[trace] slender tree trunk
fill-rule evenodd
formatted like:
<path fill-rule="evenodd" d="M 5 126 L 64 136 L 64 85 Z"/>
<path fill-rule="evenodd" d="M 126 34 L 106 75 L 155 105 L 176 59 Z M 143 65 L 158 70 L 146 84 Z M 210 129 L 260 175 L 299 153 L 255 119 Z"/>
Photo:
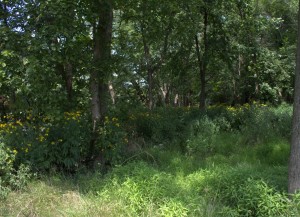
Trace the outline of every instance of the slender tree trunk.
<path fill-rule="evenodd" d="M 70 106 L 72 104 L 72 100 L 73 84 L 73 67 L 71 63 L 69 62 L 68 61 L 65 65 L 64 69 L 65 71 L 65 77 L 66 87 L 68 102 Z"/>
<path fill-rule="evenodd" d="M 151 111 L 152 110 L 154 105 L 153 92 L 153 70 L 150 68 L 148 68 L 148 107 Z"/>
<path fill-rule="evenodd" d="M 208 18 L 208 14 L 206 10 L 206 8 L 203 17 L 204 15 L 204 20 L 203 39 L 204 43 L 202 59 L 201 57 L 199 41 L 197 35 L 195 37 L 196 46 L 196 50 L 198 61 L 200 73 L 200 82 L 201 86 L 200 97 L 200 109 L 205 109 L 206 107 L 206 76 L 207 60 L 206 53 L 208 46 L 207 36 Z"/>
<path fill-rule="evenodd" d="M 153 108 L 153 104 L 154 106 L 153 99 L 153 78 L 154 70 L 152 64 L 151 58 L 150 49 L 147 43 L 144 33 L 144 25 L 142 22 L 141 26 L 142 32 L 142 36 L 144 52 L 146 63 L 147 73 L 148 91 L 148 97 L 147 101 L 148 107 L 151 111 Z"/>
<path fill-rule="evenodd" d="M 288 189 L 288 193 L 292 194 L 300 190 L 300 14 L 298 11 L 298 34 L 297 38 L 298 42 L 297 47 L 296 70 L 295 87 L 294 98 L 293 117 L 292 134 L 291 147 L 289 163 L 289 170 Z M 299 2 L 299 10 L 300 8 L 300 0 Z"/>
<path fill-rule="evenodd" d="M 241 64 L 242 58 L 240 54 L 238 56 L 237 63 L 232 66 L 232 90 L 231 101 L 231 105 L 235 105 L 239 103 L 241 103 L 240 100 L 240 87 L 241 69 Z"/>
<path fill-rule="evenodd" d="M 113 85 L 112 81 L 109 81 L 109 85 L 108 89 L 109 87 L 109 91 L 111 98 L 111 99 L 113 106 L 116 102 L 116 98 L 115 100 L 116 95 Z"/>
<path fill-rule="evenodd" d="M 65 105 L 67 110 L 70 110 L 72 107 L 72 101 L 73 83 L 73 67 L 71 63 L 67 61 L 67 62 L 63 64 L 61 63 L 57 63 L 56 67 L 57 73 L 61 76 L 62 80 L 65 84 L 65 90 L 67 94 L 67 101 Z"/>
<path fill-rule="evenodd" d="M 174 105 L 175 107 L 179 107 L 179 95 L 177 94 L 175 94 L 174 101 Z"/>
<path fill-rule="evenodd" d="M 166 84 L 168 83 L 163 83 L 161 87 L 160 88 L 162 97 L 162 101 L 164 105 L 169 105 L 170 103 L 170 97 L 169 99 L 170 93 L 170 85 Z"/>

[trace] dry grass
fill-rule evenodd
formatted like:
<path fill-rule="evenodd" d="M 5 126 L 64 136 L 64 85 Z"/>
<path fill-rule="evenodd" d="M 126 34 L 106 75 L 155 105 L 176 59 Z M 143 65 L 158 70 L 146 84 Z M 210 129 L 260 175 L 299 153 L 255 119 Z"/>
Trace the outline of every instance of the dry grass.
<path fill-rule="evenodd" d="M 19 217 L 72 217 L 84 217 L 89 216 L 91 217 L 120 216 L 120 212 L 122 208 L 122 204 L 118 201 L 109 201 L 111 202 L 104 201 L 94 195 L 88 194 L 83 194 L 78 191 L 74 185 L 68 187 L 71 189 L 64 190 L 60 187 L 54 186 L 58 184 L 47 179 L 47 181 L 35 181 L 30 184 L 27 189 L 21 192 L 12 192 L 5 201 L 0 202 L 0 217 L 10 217 L 14 216 Z"/>

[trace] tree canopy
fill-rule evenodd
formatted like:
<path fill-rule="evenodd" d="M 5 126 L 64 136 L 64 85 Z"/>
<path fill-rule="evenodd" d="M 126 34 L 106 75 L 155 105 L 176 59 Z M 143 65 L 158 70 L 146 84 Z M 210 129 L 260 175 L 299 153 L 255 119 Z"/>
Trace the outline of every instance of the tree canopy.
<path fill-rule="evenodd" d="M 141 107 L 150 110 L 162 107 L 192 107 L 204 110 L 210 106 L 223 104 L 233 106 L 259 102 L 276 105 L 285 102 L 292 103 L 295 64 L 297 13 L 297 0 L 282 1 L 274 0 L 192 0 L 188 1 L 136 0 L 123 1 L 119 0 L 54 0 L 3 0 L 0 5 L 0 99 L 1 121 L 7 121 L 7 114 L 14 114 L 23 119 L 31 115 L 50 119 L 54 121 L 60 121 L 70 115 L 84 114 L 87 121 L 85 127 L 90 130 L 88 143 L 85 151 L 91 160 L 104 159 L 104 153 L 95 151 L 100 138 L 108 131 L 103 131 L 103 127 L 109 123 L 117 123 L 107 118 L 107 114 L 115 111 L 128 112 L 130 108 Z M 39 128 L 44 130 L 45 126 Z"/>
<path fill-rule="evenodd" d="M 146 1 L 133 0 L 129 1 L 70 1 L 66 0 L 50 1 L 20 1 L 6 0 L 1 2 L 1 72 L 1 94 L 9 100 L 10 107 L 14 109 L 32 109 L 45 112 L 85 109 L 89 107 L 92 90 L 90 86 L 95 72 L 105 92 L 110 93 L 111 99 L 104 100 L 107 106 L 111 106 L 115 103 L 139 103 L 150 108 L 167 105 L 180 106 L 194 106 L 224 103 L 233 105 L 256 101 L 268 102 L 276 104 L 284 101 L 291 102 L 293 85 L 293 73 L 295 58 L 297 1 L 293 0 L 283 2 L 274 0 L 258 1 L 253 0 L 207 1 Z M 112 22 L 111 30 L 107 29 L 109 22 Z M 111 31 L 111 37 L 103 32 Z M 109 11 L 114 11 L 113 16 Z M 98 48 L 100 53 L 95 52 Z"/>

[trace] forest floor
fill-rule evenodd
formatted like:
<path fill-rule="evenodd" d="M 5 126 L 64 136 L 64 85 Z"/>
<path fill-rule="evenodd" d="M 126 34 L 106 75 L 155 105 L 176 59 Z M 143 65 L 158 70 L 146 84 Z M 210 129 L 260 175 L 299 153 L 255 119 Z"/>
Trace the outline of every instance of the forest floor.
<path fill-rule="evenodd" d="M 298 205 L 297 201 L 291 204 L 286 194 L 287 184 L 287 165 L 289 146 L 288 141 L 275 139 L 263 144 L 248 146 L 239 146 L 239 135 L 232 133 L 223 133 L 218 136 L 216 140 L 218 147 L 214 152 L 203 155 L 191 155 L 183 154 L 175 148 L 156 146 L 144 149 L 133 158 L 129 159 L 126 164 L 115 167 L 104 175 L 97 172 L 84 172 L 71 176 L 55 173 L 36 178 L 31 181 L 25 190 L 11 192 L 6 199 L 0 203 L 0 216 L 39 216 L 43 217 L 52 216 L 80 216 L 85 217 L 108 216 L 299 216 Z"/>

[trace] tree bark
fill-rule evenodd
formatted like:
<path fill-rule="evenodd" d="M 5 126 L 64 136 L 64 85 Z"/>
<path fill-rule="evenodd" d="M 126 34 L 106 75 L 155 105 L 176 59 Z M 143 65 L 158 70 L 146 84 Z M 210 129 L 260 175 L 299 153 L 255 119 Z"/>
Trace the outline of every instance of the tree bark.
<path fill-rule="evenodd" d="M 115 105 L 116 101 L 116 95 L 112 81 L 109 81 L 108 84 L 109 86 L 108 87 L 111 99 L 113 105 Z"/>
<path fill-rule="evenodd" d="M 73 68 L 72 64 L 68 61 L 65 61 L 65 63 L 57 63 L 56 66 L 57 73 L 61 76 L 62 80 L 65 84 L 66 85 L 64 85 L 67 96 L 67 101 L 65 104 L 66 108 L 68 111 L 72 108 L 73 84 Z"/>
<path fill-rule="evenodd" d="M 165 105 L 169 105 L 170 103 L 170 85 L 166 84 L 168 83 L 163 83 L 160 88 L 162 96 L 162 103 Z"/>
<path fill-rule="evenodd" d="M 148 68 L 148 107 L 151 111 L 152 110 L 154 106 L 153 91 L 153 70 L 150 68 Z"/>
<path fill-rule="evenodd" d="M 154 69 L 152 65 L 150 50 L 149 46 L 148 46 L 144 32 L 144 25 L 145 24 L 141 23 L 142 37 L 144 52 L 146 63 L 147 73 L 148 91 L 148 97 L 147 101 L 148 107 L 151 111 L 153 108 L 153 104 L 154 106 L 153 99 L 153 79 Z"/>
<path fill-rule="evenodd" d="M 297 52 L 295 77 L 295 89 L 294 96 L 293 117 L 292 134 L 291 147 L 289 163 L 289 167 L 288 188 L 288 193 L 293 194 L 299 190 L 300 188 L 300 14 L 298 11 L 298 30 L 297 41 L 298 39 L 297 48 Z M 299 9 L 300 7 L 300 0 L 299 2 Z"/>
<path fill-rule="evenodd" d="M 101 0 L 97 5 L 99 13 L 98 18 L 93 27 L 93 34 L 94 48 L 93 57 L 94 65 L 90 77 L 91 106 L 92 120 L 92 136 L 89 151 L 90 151 L 89 158 L 93 159 L 97 157 L 104 160 L 103 153 L 97 153 L 103 156 L 95 156 L 95 147 L 98 136 L 97 130 L 100 123 L 104 118 L 107 108 L 107 100 L 106 100 L 108 93 L 108 83 L 106 82 L 108 73 L 103 70 L 107 70 L 111 54 L 112 27 L 113 17 L 112 0 Z"/>
<path fill-rule="evenodd" d="M 206 70 L 207 66 L 206 53 L 208 46 L 207 36 L 208 18 L 208 14 L 206 8 L 203 16 L 204 20 L 203 39 L 204 43 L 202 59 L 201 56 L 200 47 L 198 37 L 196 34 L 195 38 L 196 46 L 196 50 L 198 61 L 200 73 L 200 82 L 201 86 L 200 95 L 200 106 L 199 104 L 200 109 L 205 109 L 206 107 Z"/>
<path fill-rule="evenodd" d="M 72 104 L 73 86 L 73 67 L 71 63 L 69 62 L 68 61 L 65 65 L 65 78 L 66 86 L 67 96 L 69 104 Z"/>

